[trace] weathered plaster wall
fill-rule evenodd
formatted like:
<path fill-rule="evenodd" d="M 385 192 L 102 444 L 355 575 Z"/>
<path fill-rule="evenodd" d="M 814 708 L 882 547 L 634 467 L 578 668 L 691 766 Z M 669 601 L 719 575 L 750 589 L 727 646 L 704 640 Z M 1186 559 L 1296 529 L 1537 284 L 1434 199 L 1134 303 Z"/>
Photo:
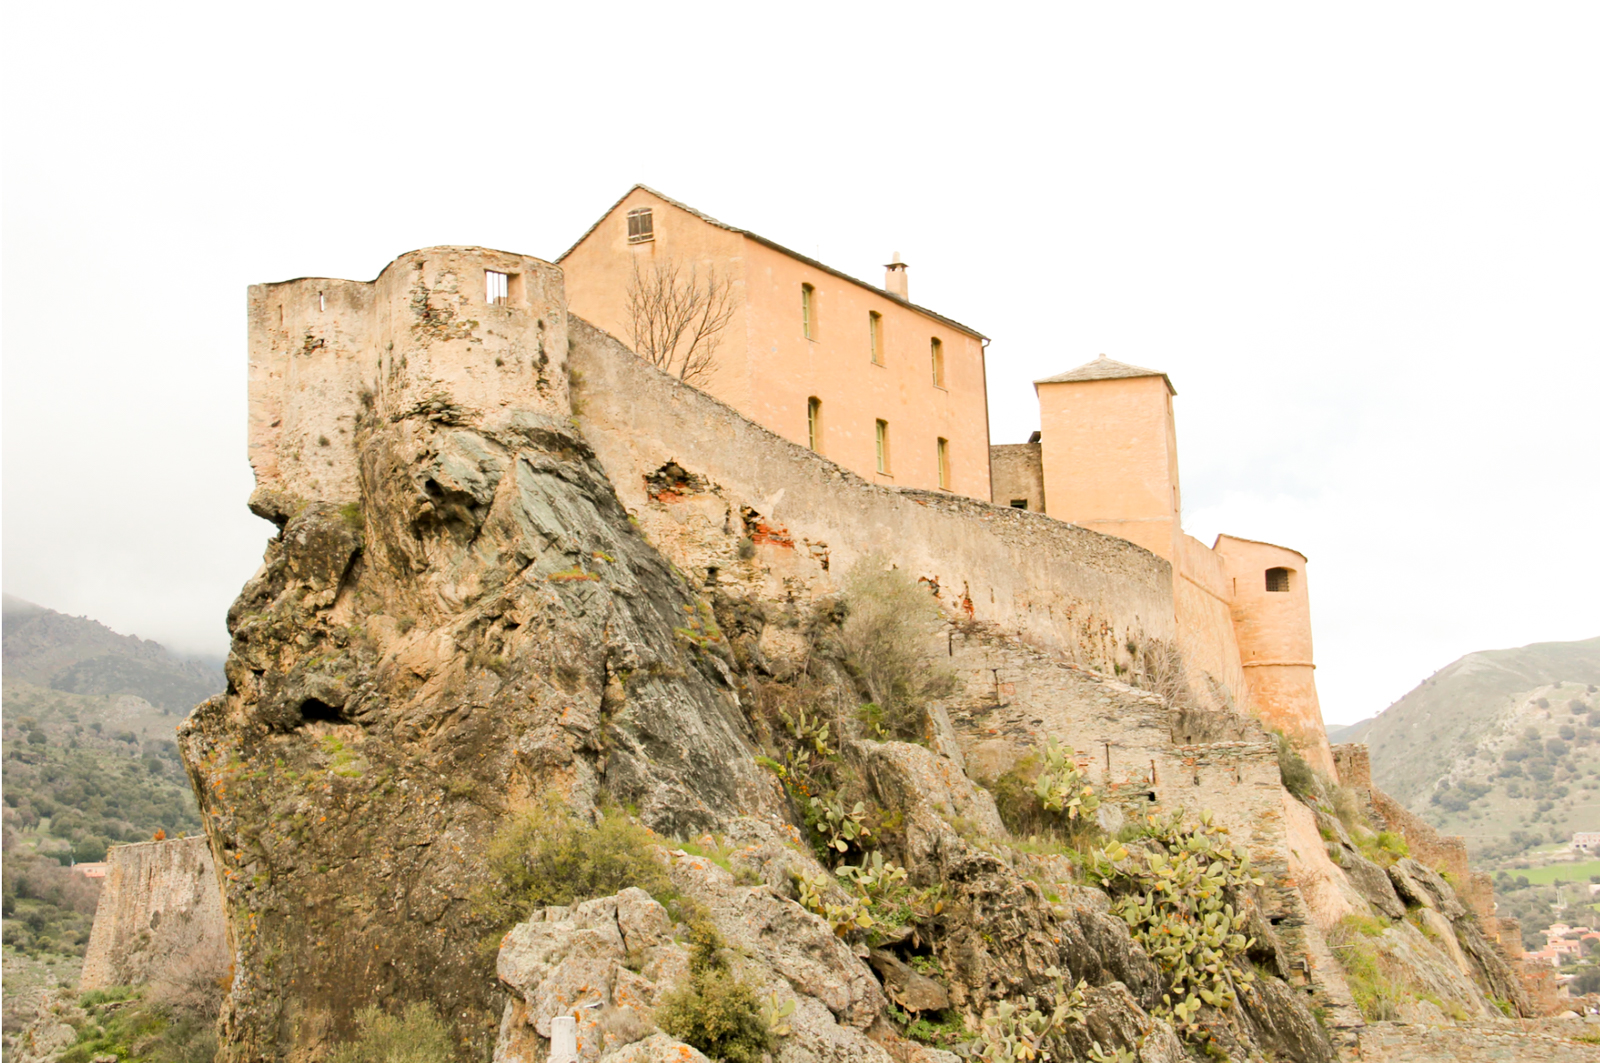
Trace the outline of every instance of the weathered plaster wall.
<path fill-rule="evenodd" d="M 1050 516 L 1131 540 L 1162 557 L 1173 560 L 1180 504 L 1171 395 L 1164 376 L 1038 384 L 1045 490 Z"/>
<path fill-rule="evenodd" d="M 795 442 L 806 442 L 807 398 L 821 398 L 826 432 L 823 453 L 871 482 L 932 490 L 940 488 L 936 439 L 949 440 L 950 491 L 986 501 L 990 499 L 989 438 L 982 340 L 922 314 L 899 301 L 847 281 L 747 239 L 746 258 L 755 402 L 750 418 Z M 810 340 L 801 331 L 801 284 L 815 288 L 816 317 Z M 877 472 L 875 424 L 880 418 L 889 425 L 889 472 Z M 881 365 L 871 362 L 869 313 L 881 314 L 884 352 Z M 944 364 L 943 386 L 934 384 L 930 340 L 941 340 Z"/>
<path fill-rule="evenodd" d="M 493 425 L 524 409 L 566 417 L 565 315 L 560 271 L 532 257 L 480 248 L 434 247 L 399 256 L 371 282 L 310 277 L 249 288 L 249 453 L 258 488 L 252 504 L 275 514 L 304 501 L 353 502 L 359 497 L 354 421 L 365 412 L 392 419 L 412 409 L 430 409 L 440 421 L 465 418 Z M 486 270 L 510 275 L 510 295 L 503 306 L 491 304 L 486 298 Z"/>
<path fill-rule="evenodd" d="M 1198 695 L 1213 707 L 1224 704 L 1242 711 L 1249 710 L 1247 689 L 1228 598 L 1230 587 L 1218 555 L 1196 540 L 1180 532 L 1177 541 L 1178 549 L 1174 593 L 1178 642 Z"/>
<path fill-rule="evenodd" d="M 596 224 L 593 230 L 559 259 L 570 311 L 629 344 L 631 323 L 626 298 L 636 267 L 647 276 L 657 265 L 676 264 L 685 274 L 692 268 L 703 282 L 709 274 L 732 281 L 735 306 L 717 351 L 715 372 L 701 386 L 742 412 L 753 409 L 754 395 L 751 359 L 750 320 L 746 305 L 744 239 L 741 234 L 707 223 L 647 189 L 635 188 Z M 627 214 L 642 207 L 651 209 L 655 239 L 629 244 Z"/>
<path fill-rule="evenodd" d="M 992 480 L 992 500 L 999 505 L 1010 505 L 1019 500 L 1026 501 L 1026 509 L 1037 512 L 1046 512 L 1041 451 L 1042 443 L 992 445 L 989 449 Z"/>
<path fill-rule="evenodd" d="M 752 423 L 723 403 L 653 369 L 611 337 L 573 317 L 571 361 L 578 421 L 625 505 L 661 550 L 700 579 L 715 580 L 738 567 L 740 542 L 760 560 L 770 596 L 807 598 L 833 592 L 840 575 L 867 554 L 878 554 L 934 586 L 951 612 L 980 618 L 1093 668 L 1112 673 L 1128 642 L 1174 638 L 1170 566 L 1132 543 L 1027 512 L 942 493 L 902 491 L 867 483 L 847 470 Z M 673 465 L 670 487 L 658 473 Z"/>
<path fill-rule="evenodd" d="M 197 837 L 115 846 L 107 852 L 108 867 L 94 919 L 79 990 L 150 984 L 158 993 L 187 990 L 196 979 L 226 977 L 232 968 L 217 876 L 206 837 Z"/>
<path fill-rule="evenodd" d="M 561 259 L 572 312 L 626 342 L 629 336 L 627 292 L 635 263 L 674 262 L 733 279 L 737 310 L 722 335 L 717 372 L 700 386 L 746 416 L 793 443 L 808 444 L 808 400 L 816 396 L 822 403 L 822 453 L 871 482 L 931 490 L 940 489 L 936 439 L 948 439 L 949 491 L 975 498 L 990 499 L 987 402 L 982 340 L 883 292 L 851 281 L 744 234 L 719 227 L 644 188 L 635 188 Z M 627 213 L 642 206 L 652 208 L 655 240 L 628 244 Z M 889 424 L 889 470 L 878 473 L 875 424 L 880 418 Z M 941 340 L 944 363 L 943 387 L 933 380 L 931 339 Z M 801 287 L 813 286 L 811 335 L 802 328 Z M 869 314 L 881 315 L 881 357 L 872 361 Z"/>

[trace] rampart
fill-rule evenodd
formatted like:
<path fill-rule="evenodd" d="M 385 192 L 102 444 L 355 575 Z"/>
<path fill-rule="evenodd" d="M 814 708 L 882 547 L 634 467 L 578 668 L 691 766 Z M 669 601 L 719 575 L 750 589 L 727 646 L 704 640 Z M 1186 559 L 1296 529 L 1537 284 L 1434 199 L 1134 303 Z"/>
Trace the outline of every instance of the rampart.
<path fill-rule="evenodd" d="M 80 984 L 82 992 L 116 986 L 148 984 L 160 994 L 187 993 L 196 982 L 226 977 L 231 967 L 219 883 L 206 837 L 196 837 L 114 846 L 107 854 L 108 868 L 95 915 Z"/>
<path fill-rule="evenodd" d="M 820 456 L 752 423 L 730 407 L 649 365 L 606 333 L 572 316 L 569 355 L 575 416 L 625 505 L 649 536 L 700 580 L 712 583 L 734 567 L 739 549 L 758 551 L 774 596 L 810 598 L 831 592 L 856 561 L 873 554 L 930 583 L 953 614 L 984 620 L 1070 660 L 1113 675 L 1129 671 L 1147 641 L 1175 639 L 1171 570 L 1166 561 L 1129 542 L 1030 512 L 946 493 L 904 490 L 873 485 Z"/>
<path fill-rule="evenodd" d="M 399 256 L 372 282 L 306 277 L 249 288 L 249 455 L 258 486 L 251 505 L 264 516 L 285 517 L 299 501 L 353 502 L 359 498 L 354 422 L 365 413 L 397 420 L 407 412 L 426 411 L 436 420 L 470 419 L 492 423 L 526 409 L 566 417 L 566 316 L 560 271 L 536 258 L 480 248 L 434 247 Z M 491 271 L 505 288 L 504 295 L 489 291 Z"/>

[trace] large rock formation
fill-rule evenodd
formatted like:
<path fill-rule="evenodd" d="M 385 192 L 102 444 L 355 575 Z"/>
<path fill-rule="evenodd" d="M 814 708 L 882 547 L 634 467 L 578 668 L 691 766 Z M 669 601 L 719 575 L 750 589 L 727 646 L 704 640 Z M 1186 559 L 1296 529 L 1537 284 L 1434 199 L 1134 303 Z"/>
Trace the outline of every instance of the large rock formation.
<path fill-rule="evenodd" d="M 474 249 L 435 248 L 402 257 L 372 284 L 311 279 L 252 289 L 252 507 L 281 529 L 230 613 L 229 691 L 199 707 L 180 734 L 222 883 L 237 971 L 221 1024 L 224 1060 L 315 1059 L 350 1032 L 359 1007 L 429 1000 L 455 1025 L 464 1058 L 542 1059 L 551 1018 L 594 1004 L 641 1015 L 582 1043 L 586 1063 L 694 1058 L 650 1027 L 646 1014 L 687 963 L 666 910 L 636 890 L 537 912 L 504 940 L 481 904 L 489 842 L 509 817 L 557 795 L 581 817 L 627 812 L 668 840 L 712 832 L 734 846 L 725 867 L 681 853 L 670 859 L 673 888 L 708 912 L 744 979 L 797 1004 L 784 1063 L 935 1056 L 895 1033 L 888 1001 L 947 1002 L 955 1023 L 1083 983 L 1055 1043 L 1083 1059 L 1096 1042 L 1152 1062 L 1179 1058 L 1169 960 L 1148 953 L 1068 857 L 1013 846 L 980 779 L 1012 772 L 1051 737 L 1082 746 L 1109 831 L 1155 812 L 1214 810 L 1264 876 L 1229 893 L 1251 970 L 1233 1008 L 1207 1008 L 1185 1032 L 1232 1054 L 1326 1061 L 1349 1032 L 1325 1034 L 1313 1005 L 1337 1028 L 1361 1023 L 1323 934 L 1334 925 L 1303 895 L 1290 826 L 1305 809 L 1280 788 L 1274 749 L 1254 722 L 1187 702 L 1171 679 L 1169 570 L 1138 547 L 1030 514 L 871 486 L 756 428 L 566 316 L 555 271 L 539 261 Z M 942 899 L 899 937 L 850 940 L 802 904 L 796 880 L 839 884 L 806 844 L 808 806 L 758 763 L 789 711 L 803 708 L 829 721 L 832 784 L 875 805 L 878 850 Z M 856 717 L 863 692 L 841 643 L 840 571 L 870 554 L 923 580 L 947 621 L 916 653 L 967 687 L 930 709 L 923 745 L 877 740 Z M 1372 869 L 1402 891 L 1332 868 L 1329 896 L 1393 906 L 1417 876 Z M 786 491 L 829 508 L 801 536 L 772 517 Z M 486 269 L 513 277 L 505 304 L 484 305 L 476 280 Z M 980 581 L 985 565 L 1014 564 L 1028 571 Z M 569 399 L 568 349 L 587 367 Z M 901 519 L 927 535 L 913 541 L 886 523 Z M 622 406 L 649 425 L 630 438 Z M 719 439 L 739 468 L 716 467 Z M 835 536 L 825 523 L 845 492 Z"/>

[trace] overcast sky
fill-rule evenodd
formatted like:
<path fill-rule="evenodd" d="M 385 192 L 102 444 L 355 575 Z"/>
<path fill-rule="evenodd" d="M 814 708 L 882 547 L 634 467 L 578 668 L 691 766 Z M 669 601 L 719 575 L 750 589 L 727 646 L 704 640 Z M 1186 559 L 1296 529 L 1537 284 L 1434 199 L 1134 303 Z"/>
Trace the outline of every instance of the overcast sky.
<path fill-rule="evenodd" d="M 893 250 L 909 261 L 912 298 L 992 335 L 987 374 L 996 442 L 1021 441 L 1039 422 L 1030 382 L 1104 354 L 1169 372 L 1176 386 L 1186 528 L 1208 542 L 1219 531 L 1292 545 L 1309 555 L 1319 684 L 1327 720 L 1352 721 L 1380 710 L 1434 670 L 1471 650 L 1598 635 L 1596 409 L 1600 368 L 1600 5 L 1409 3 L 1376 4 L 695 5 L 7 4 L 3 40 L 3 576 L 6 591 L 192 651 L 223 653 L 225 608 L 257 565 L 270 527 L 247 513 L 245 286 L 307 274 L 371 279 L 399 252 L 436 243 L 481 244 L 554 259 L 635 181 L 876 283 Z"/>

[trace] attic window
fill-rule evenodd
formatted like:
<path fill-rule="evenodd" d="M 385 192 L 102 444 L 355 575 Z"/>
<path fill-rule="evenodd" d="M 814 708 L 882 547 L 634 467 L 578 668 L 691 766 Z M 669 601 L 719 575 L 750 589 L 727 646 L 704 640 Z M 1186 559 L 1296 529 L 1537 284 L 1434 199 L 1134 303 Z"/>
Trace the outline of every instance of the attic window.
<path fill-rule="evenodd" d="M 1266 569 L 1265 578 L 1266 592 L 1288 592 L 1290 588 L 1290 570 L 1280 567 Z"/>
<path fill-rule="evenodd" d="M 490 270 L 485 270 L 486 283 L 486 302 L 495 305 L 507 305 L 509 291 L 509 274 Z"/>
<path fill-rule="evenodd" d="M 627 212 L 628 243 L 640 243 L 654 240 L 652 208 L 637 208 Z"/>

